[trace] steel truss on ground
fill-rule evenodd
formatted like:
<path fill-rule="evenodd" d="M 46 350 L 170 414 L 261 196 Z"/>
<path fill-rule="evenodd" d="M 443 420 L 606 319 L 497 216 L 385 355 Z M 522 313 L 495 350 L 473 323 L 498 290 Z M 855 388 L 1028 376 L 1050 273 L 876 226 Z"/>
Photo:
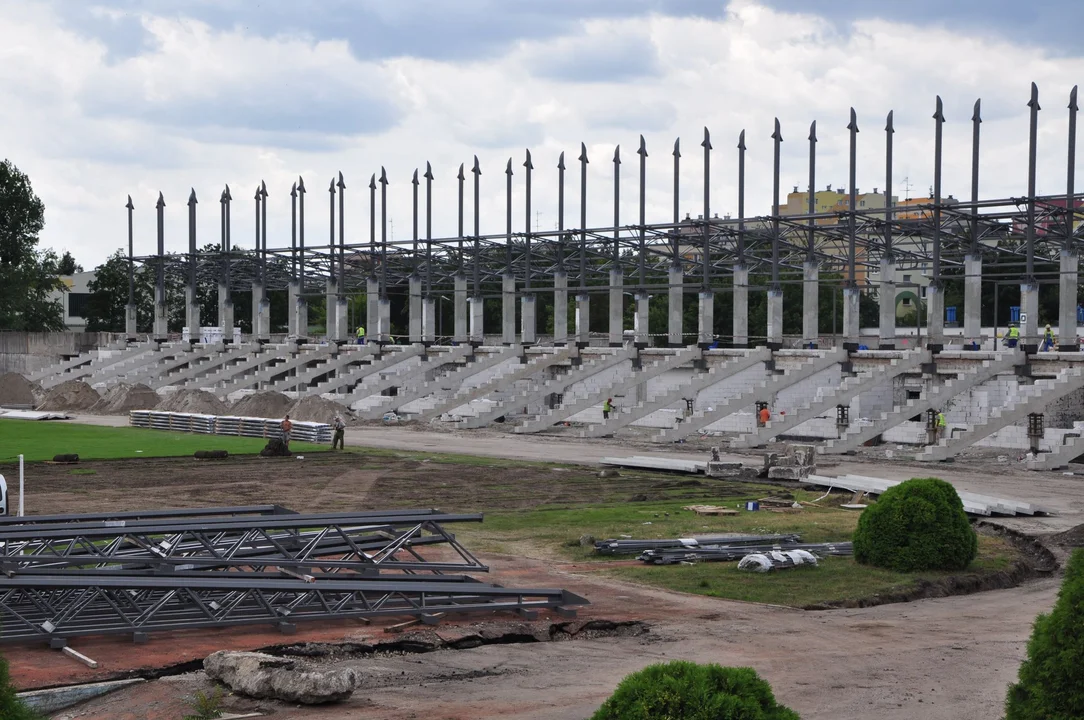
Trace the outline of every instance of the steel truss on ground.
<path fill-rule="evenodd" d="M 433 622 L 443 613 L 511 610 L 529 614 L 541 607 L 572 615 L 572 607 L 588 601 L 562 589 L 506 588 L 480 582 L 466 573 L 489 571 L 442 526 L 446 523 L 482 521 L 479 514 L 449 514 L 434 510 L 401 510 L 301 515 L 275 505 L 231 508 L 28 518 L 24 525 L 10 519 L 0 524 L 0 642 L 46 641 L 61 647 L 69 637 L 108 633 L 130 634 L 141 641 L 149 631 L 269 623 L 290 631 L 297 620 L 359 618 L 405 615 Z M 440 560 L 425 559 L 420 549 L 438 549 Z"/>
<path fill-rule="evenodd" d="M 160 288 L 168 276 L 191 286 L 223 284 L 232 291 L 249 291 L 255 282 L 272 291 L 298 282 L 301 295 L 324 295 L 329 279 L 338 295 L 366 292 L 367 282 L 376 282 L 381 296 L 404 293 L 411 278 L 419 279 L 426 297 L 452 290 L 456 278 L 466 279 L 472 296 L 497 296 L 504 276 L 513 275 L 518 295 L 552 291 L 554 274 L 567 273 L 569 290 L 606 291 L 612 269 L 621 272 L 624 289 L 660 290 L 669 286 L 668 269 L 682 267 L 688 292 L 725 286 L 738 266 L 771 283 L 800 282 L 803 263 L 817 262 L 822 273 L 839 273 L 847 286 L 870 282 L 882 258 L 893 258 L 899 271 L 919 271 L 936 284 L 962 266 L 966 255 L 982 255 L 988 274 L 1036 279 L 1035 262 L 1055 262 L 1061 252 L 1078 252 L 1084 240 L 1084 195 L 1074 191 L 1077 89 L 1070 94 L 1067 192 L 1041 196 L 1036 193 L 1038 87 L 1031 85 L 1030 137 L 1026 187 L 1019 196 L 980 199 L 980 102 L 974 103 L 970 199 L 956 200 L 942 195 L 942 102 L 937 97 L 934 118 L 933 190 L 927 204 L 868 209 L 855 206 L 858 118 L 850 110 L 850 198 L 846 207 L 834 212 L 783 215 L 780 206 L 780 124 L 775 122 L 772 212 L 756 216 L 745 216 L 745 131 L 738 138 L 736 164 L 738 195 L 736 218 L 711 216 L 711 184 L 704 182 L 702 217 L 682 220 L 679 215 L 680 140 L 673 147 L 674 214 L 670 221 L 646 222 L 646 143 L 639 139 L 639 222 L 620 222 L 621 146 L 613 155 L 613 224 L 599 228 L 586 225 L 588 150 L 580 145 L 580 226 L 565 228 L 565 153 L 558 158 L 558 229 L 549 231 L 530 230 L 533 163 L 529 149 L 523 164 L 526 228 L 513 230 L 513 169 L 511 158 L 506 168 L 506 231 L 497 235 L 480 232 L 480 166 L 476 156 L 469 172 L 461 164 L 458 174 L 458 232 L 449 238 L 432 236 L 433 168 L 413 175 L 413 231 L 411 239 L 389 241 L 386 204 L 389 181 L 383 168 L 369 180 L 369 242 L 347 242 L 345 207 L 346 186 L 342 172 L 329 185 L 331 232 L 326 242 L 305 242 L 305 185 L 302 178 L 290 189 L 291 222 L 289 247 L 267 246 L 267 187 L 261 182 L 254 193 L 256 228 L 253 250 L 238 250 L 231 236 L 231 194 L 228 186 L 221 194 L 219 250 L 198 251 L 195 191 L 189 197 L 189 240 L 187 253 L 165 253 L 163 196 L 158 200 L 157 254 L 134 254 L 131 199 L 128 204 L 130 267 L 140 263 L 154 267 Z M 885 197 L 892 198 L 894 127 L 891 111 L 887 117 L 883 147 L 886 162 Z M 808 163 L 810 204 L 816 187 L 816 122 L 810 126 Z M 704 178 L 710 178 L 712 143 L 706 127 L 702 143 Z M 473 231 L 464 226 L 467 181 L 473 182 Z M 336 199 L 338 203 L 338 238 L 335 233 Z"/>

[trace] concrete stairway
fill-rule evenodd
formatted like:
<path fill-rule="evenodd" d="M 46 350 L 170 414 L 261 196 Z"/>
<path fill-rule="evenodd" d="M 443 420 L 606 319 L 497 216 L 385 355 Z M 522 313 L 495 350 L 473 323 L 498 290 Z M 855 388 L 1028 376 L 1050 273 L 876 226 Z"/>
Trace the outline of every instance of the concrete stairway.
<path fill-rule="evenodd" d="M 637 351 L 633 348 L 616 348 L 613 352 L 572 368 L 569 373 L 555 377 L 540 384 L 535 384 L 523 390 L 516 392 L 477 415 L 472 417 L 465 417 L 457 426 L 466 429 L 483 427 L 500 417 L 508 414 L 511 409 L 525 407 L 542 401 L 548 395 L 555 393 L 562 393 L 569 387 L 611 367 L 631 359 Z"/>
<path fill-rule="evenodd" d="M 110 370 L 123 363 L 130 367 L 141 360 L 149 357 L 158 350 L 158 344 L 151 342 L 130 345 L 127 349 L 111 352 L 107 357 L 99 353 L 97 357 L 90 353 L 84 353 L 77 357 L 52 366 L 56 371 L 44 370 L 31 374 L 26 377 L 33 382 L 37 382 L 47 389 L 69 380 L 87 379 L 92 384 L 100 381 L 97 375 Z"/>
<path fill-rule="evenodd" d="M 931 356 L 928 351 L 909 351 L 904 358 L 891 359 L 890 364 L 843 379 L 837 387 L 821 387 L 814 397 L 779 419 L 771 421 L 766 426 L 759 426 L 751 433 L 741 435 L 730 441 L 730 448 L 747 448 L 762 447 L 767 440 L 785 433 L 839 405 L 847 404 L 855 397 L 880 385 L 891 382 L 897 376 L 913 370 L 930 361 Z"/>
<path fill-rule="evenodd" d="M 533 416 L 513 430 L 517 433 L 531 433 L 543 431 L 591 407 L 600 405 L 610 396 L 621 395 L 663 373 L 699 359 L 702 355 L 701 349 L 695 346 L 680 349 L 673 355 L 660 357 L 657 361 L 632 372 L 624 378 L 619 377 L 598 387 L 593 391 L 581 390 L 574 396 L 566 394 L 561 405 Z"/>
<path fill-rule="evenodd" d="M 755 382 L 736 396 L 721 401 L 711 410 L 698 410 L 676 426 L 658 433 L 652 440 L 659 442 L 673 442 L 684 438 L 750 405 L 760 398 L 766 398 L 838 363 L 846 360 L 847 352 L 842 347 L 825 350 L 822 354 L 809 357 L 797 368 L 785 371 L 781 374 L 767 376 L 762 380 Z"/>
<path fill-rule="evenodd" d="M 1080 434 L 1067 434 L 1060 445 L 1055 446 L 1050 452 L 1042 453 L 1028 461 L 1027 466 L 1029 470 L 1057 470 L 1067 467 L 1069 463 L 1084 454 L 1084 440 Z"/>
<path fill-rule="evenodd" d="M 522 365 L 512 368 L 487 382 L 471 388 L 461 389 L 451 396 L 437 402 L 420 413 L 420 419 L 428 420 L 484 397 L 508 389 L 516 382 L 527 379 L 551 366 L 567 360 L 577 355 L 578 351 L 575 347 L 561 349 L 535 356 Z"/>
<path fill-rule="evenodd" d="M 829 439 L 824 446 L 818 447 L 818 452 L 824 454 L 841 454 L 849 452 L 926 410 L 938 407 L 974 387 L 1026 361 L 1026 355 L 1019 349 L 995 354 L 995 358 L 982 361 L 975 369 L 961 373 L 954 379 L 946 380 L 943 385 L 924 391 L 919 398 L 907 400 L 904 404 L 895 406 L 891 411 L 881 413 L 879 418 L 869 424 L 851 424 L 838 439 Z"/>
<path fill-rule="evenodd" d="M 378 377 L 381 372 L 424 353 L 424 345 L 418 344 L 409 346 L 385 346 L 381 347 L 382 355 L 368 363 L 353 365 L 335 377 L 322 381 L 312 388 L 311 394 L 319 395 L 327 393 L 338 394 L 350 394 L 356 387 L 367 379 Z M 357 359 L 363 359 L 372 355 L 379 346 L 365 345 L 369 352 Z"/>
<path fill-rule="evenodd" d="M 309 385 L 323 376 L 328 376 L 364 356 L 354 351 L 344 351 L 340 348 L 338 353 L 319 358 L 311 367 L 297 369 L 295 374 L 278 379 L 271 383 L 268 389 L 280 392 L 299 391 L 302 397 L 311 394 Z"/>
<path fill-rule="evenodd" d="M 418 364 L 395 373 L 383 374 L 372 382 L 362 383 L 348 399 L 357 419 L 378 419 L 399 402 L 399 392 L 394 396 L 384 396 L 383 392 L 390 389 L 405 390 L 404 397 L 411 395 L 416 388 L 426 384 L 423 379 L 427 373 L 436 372 L 445 366 L 456 363 L 474 352 L 470 345 L 460 345 L 441 350 L 433 347 L 423 356 Z M 405 402 L 416 399 L 416 394 Z"/>
<path fill-rule="evenodd" d="M 225 381 L 220 391 L 222 395 L 227 395 L 237 390 L 248 389 L 265 389 L 277 379 L 295 369 L 329 356 L 334 350 L 334 346 L 300 347 L 291 344 L 280 346 L 280 352 L 264 357 L 265 362 L 246 369 L 245 373 L 237 374 Z"/>
<path fill-rule="evenodd" d="M 256 345 L 244 343 L 227 345 L 224 350 L 213 356 L 209 356 L 205 362 L 191 365 L 187 368 L 159 378 L 153 383 L 147 383 L 154 389 L 169 385 L 183 385 L 195 378 L 206 374 L 242 357 L 255 349 Z"/>
<path fill-rule="evenodd" d="M 660 410 L 670 407 L 684 398 L 693 397 L 699 392 L 735 374 L 771 359 L 771 351 L 764 347 L 759 347 L 717 366 L 698 372 L 685 382 L 656 394 L 649 396 L 635 405 L 627 408 L 619 407 L 611 418 L 600 423 L 589 425 L 579 433 L 581 437 L 601 437 L 613 435 L 615 431 Z"/>
<path fill-rule="evenodd" d="M 268 345 L 253 345 L 247 346 L 252 352 L 251 356 L 247 358 L 243 355 L 237 356 L 241 359 L 235 363 L 228 362 L 215 371 L 201 377 L 194 378 L 185 382 L 184 387 L 191 389 L 196 389 L 212 391 L 220 385 L 255 368 L 273 361 L 277 357 L 284 356 L 288 351 L 288 345 Z"/>
<path fill-rule="evenodd" d="M 1037 380 L 1034 384 L 1020 387 L 1020 392 L 1013 400 L 1000 407 L 992 408 L 989 417 L 985 422 L 974 425 L 955 437 L 943 438 L 916 455 L 915 459 L 921 461 L 937 461 L 949 459 L 973 444 L 1007 426 L 1025 420 L 1030 413 L 1042 412 L 1049 404 L 1076 390 L 1084 388 L 1084 368 L 1066 368 L 1054 378 Z"/>
<path fill-rule="evenodd" d="M 35 372 L 29 373 L 25 377 L 32 382 L 37 382 L 47 388 L 75 377 L 65 377 L 58 382 L 54 382 L 49 385 L 43 385 L 43 381 L 89 364 L 94 364 L 98 367 L 103 367 L 102 362 L 110 363 L 118 361 L 140 347 L 146 348 L 153 347 L 155 343 L 137 343 L 130 344 L 124 339 L 113 342 L 104 347 L 91 350 L 52 364 Z"/>
<path fill-rule="evenodd" d="M 408 388 L 400 386 L 395 396 L 386 396 L 391 402 L 383 406 L 382 411 L 394 410 L 403 415 L 403 406 L 429 396 L 438 397 L 437 402 L 442 402 L 438 393 L 457 390 L 468 379 L 495 366 L 514 358 L 521 349 L 514 346 L 508 346 L 484 355 L 476 352 L 472 355 L 465 355 L 466 361 L 461 364 L 452 358 L 443 364 L 442 374 L 429 381 L 414 383 Z"/>
<path fill-rule="evenodd" d="M 221 345 L 216 346 L 199 346 L 194 349 L 185 349 L 170 358 L 165 358 L 162 362 L 142 368 L 133 373 L 125 374 L 123 381 L 131 384 L 140 383 L 145 384 L 155 389 L 169 383 L 160 381 L 168 376 L 170 372 L 183 368 L 196 366 L 203 359 L 222 349 Z"/>

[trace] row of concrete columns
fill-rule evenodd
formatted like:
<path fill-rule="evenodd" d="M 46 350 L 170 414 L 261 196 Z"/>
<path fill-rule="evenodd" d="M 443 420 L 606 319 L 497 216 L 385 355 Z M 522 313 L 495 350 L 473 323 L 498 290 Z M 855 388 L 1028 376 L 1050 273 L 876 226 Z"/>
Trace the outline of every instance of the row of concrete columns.
<path fill-rule="evenodd" d="M 517 286 L 514 276 L 506 275 L 502 281 L 502 343 L 537 343 L 536 295 L 520 293 L 520 328 L 516 327 Z M 575 328 L 570 336 L 567 319 L 568 301 L 568 275 L 560 271 L 554 275 L 554 343 L 588 342 L 590 297 L 579 292 L 576 297 Z M 484 336 L 482 297 L 469 296 L 467 277 L 461 274 L 455 278 L 453 294 L 453 340 L 457 342 L 481 342 Z M 433 342 L 436 338 L 434 297 L 424 297 L 421 278 L 409 280 L 408 333 L 410 342 Z M 885 257 L 880 266 L 879 346 L 895 347 L 897 272 L 893 258 Z M 964 262 L 964 340 L 980 339 L 982 258 L 978 255 L 967 255 Z M 1063 334 L 1077 327 L 1076 310 L 1079 257 L 1066 249 L 1060 259 L 1059 326 Z M 803 269 L 803 345 L 817 342 L 819 334 L 819 268 L 815 261 L 806 262 Z M 390 334 L 390 300 L 380 295 L 379 281 L 372 277 L 367 281 L 366 336 L 369 341 L 386 340 Z M 733 344 L 742 347 L 749 343 L 748 318 L 749 270 L 741 265 L 733 268 Z M 677 265 L 669 270 L 667 340 L 672 345 L 683 345 L 684 274 Z M 347 299 L 339 294 L 336 280 L 326 281 L 328 338 L 350 340 L 354 330 L 347 326 Z M 1021 283 L 1021 343 L 1037 345 L 1042 336 L 1038 326 L 1038 284 Z M 610 274 L 608 340 L 613 346 L 624 343 L 623 275 L 614 269 Z M 927 286 L 927 339 L 932 345 L 944 342 L 944 290 L 938 283 Z M 289 332 L 299 337 L 307 336 L 308 306 L 296 280 L 288 285 Z M 843 335 L 845 342 L 859 342 L 860 288 L 850 286 L 843 291 Z M 252 314 L 256 338 L 270 337 L 269 304 L 263 284 L 252 283 Z M 783 291 L 768 289 L 767 339 L 770 344 L 782 343 Z M 698 342 L 704 344 L 714 341 L 713 292 L 699 292 Z M 634 341 L 645 345 L 649 340 L 648 295 L 640 290 L 634 295 Z M 227 286 L 219 284 L 219 321 L 227 340 L 232 340 L 234 309 Z M 155 298 L 153 333 L 158 338 L 167 336 L 167 315 L 165 297 Z M 189 328 L 200 328 L 199 305 L 190 287 L 186 292 L 186 320 Z M 136 308 L 129 304 L 126 314 L 127 333 L 136 336 Z M 1060 348 L 1076 348 L 1075 333 L 1061 338 Z"/>

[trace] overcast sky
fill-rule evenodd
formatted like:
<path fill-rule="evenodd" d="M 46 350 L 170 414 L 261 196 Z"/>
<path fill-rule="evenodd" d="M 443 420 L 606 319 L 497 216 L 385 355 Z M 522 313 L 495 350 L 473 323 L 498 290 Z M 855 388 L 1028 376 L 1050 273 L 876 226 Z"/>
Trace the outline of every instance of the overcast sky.
<path fill-rule="evenodd" d="M 369 177 L 387 168 L 389 218 L 396 241 L 411 235 L 411 174 L 433 163 L 435 236 L 455 235 L 458 166 L 478 156 L 482 167 L 481 232 L 505 231 L 505 164 L 512 157 L 516 231 L 524 229 L 523 156 L 528 147 L 535 163 L 532 227 L 555 228 L 558 155 L 566 152 L 567 226 L 579 223 L 579 143 L 589 149 L 588 224 L 611 223 L 614 145 L 622 146 L 622 223 L 637 222 L 639 134 L 647 139 L 647 220 L 668 221 L 672 213 L 672 143 L 681 137 L 681 213 L 702 212 L 702 128 L 712 132 L 711 212 L 735 213 L 738 132 L 747 130 L 747 215 L 770 213 L 773 117 L 782 122 L 782 192 L 806 184 L 809 122 L 818 121 L 818 186 L 846 184 L 848 108 L 858 112 L 858 189 L 884 188 L 885 116 L 895 110 L 895 194 L 925 196 L 932 181 L 934 100 L 940 93 L 945 113 L 945 192 L 969 197 L 972 105 L 982 98 L 983 196 L 1025 195 L 1029 83 L 1040 86 L 1039 191 L 1065 192 L 1068 92 L 1084 79 L 1080 0 L 906 0 L 394 0 L 0 0 L 0 152 L 27 173 L 46 206 L 45 246 L 70 251 L 89 268 L 126 243 L 125 197 L 136 203 L 136 254 L 154 252 L 154 200 L 165 193 L 167 250 L 187 248 L 186 200 L 193 187 L 199 200 L 199 243 L 218 242 L 219 195 L 227 182 L 233 193 L 233 240 L 244 247 L 253 245 L 253 192 L 262 179 L 269 189 L 269 246 L 289 245 L 290 184 L 303 175 L 308 189 L 307 237 L 327 238 L 327 184 L 339 170 L 345 175 L 348 242 L 369 241 Z M 466 227 L 473 227 L 472 192 L 468 173 Z"/>

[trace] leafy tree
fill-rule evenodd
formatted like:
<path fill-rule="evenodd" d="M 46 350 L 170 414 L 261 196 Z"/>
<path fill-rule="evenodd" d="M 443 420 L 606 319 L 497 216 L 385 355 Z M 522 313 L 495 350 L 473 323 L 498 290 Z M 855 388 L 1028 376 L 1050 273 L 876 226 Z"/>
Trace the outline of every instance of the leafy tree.
<path fill-rule="evenodd" d="M 124 332 L 125 328 L 128 293 L 127 255 L 118 249 L 101 265 L 95 269 L 95 278 L 88 283 L 90 294 L 87 307 L 87 330 L 91 332 Z M 140 283 L 136 283 L 135 296 L 137 308 L 148 304 L 149 298 L 146 293 L 146 288 Z M 137 329 L 139 324 L 137 311 Z"/>
<path fill-rule="evenodd" d="M 15 688 L 11 682 L 7 660 L 0 655 L 0 717 L 4 720 L 41 720 L 41 715 L 28 708 L 18 699 Z"/>
<path fill-rule="evenodd" d="M 9 161 L 5 159 L 0 165 L 0 329 L 36 331 L 58 331 L 64 329 L 62 303 L 48 297 L 53 290 L 65 290 L 58 278 L 58 263 L 55 253 L 38 250 L 39 235 L 44 226 L 44 205 L 34 193 L 28 177 Z"/>
<path fill-rule="evenodd" d="M 1019 681 L 1009 688 L 1006 706 L 1006 720 L 1067 720 L 1084 716 L 1084 550 L 1075 550 L 1070 559 L 1056 605 L 1051 613 L 1041 615 L 1037 618 L 1027 651 L 1027 656 L 1019 671 Z"/>
<path fill-rule="evenodd" d="M 71 275 L 83 272 L 83 266 L 77 263 L 69 251 L 65 251 L 58 263 L 58 272 L 62 275 Z"/>

